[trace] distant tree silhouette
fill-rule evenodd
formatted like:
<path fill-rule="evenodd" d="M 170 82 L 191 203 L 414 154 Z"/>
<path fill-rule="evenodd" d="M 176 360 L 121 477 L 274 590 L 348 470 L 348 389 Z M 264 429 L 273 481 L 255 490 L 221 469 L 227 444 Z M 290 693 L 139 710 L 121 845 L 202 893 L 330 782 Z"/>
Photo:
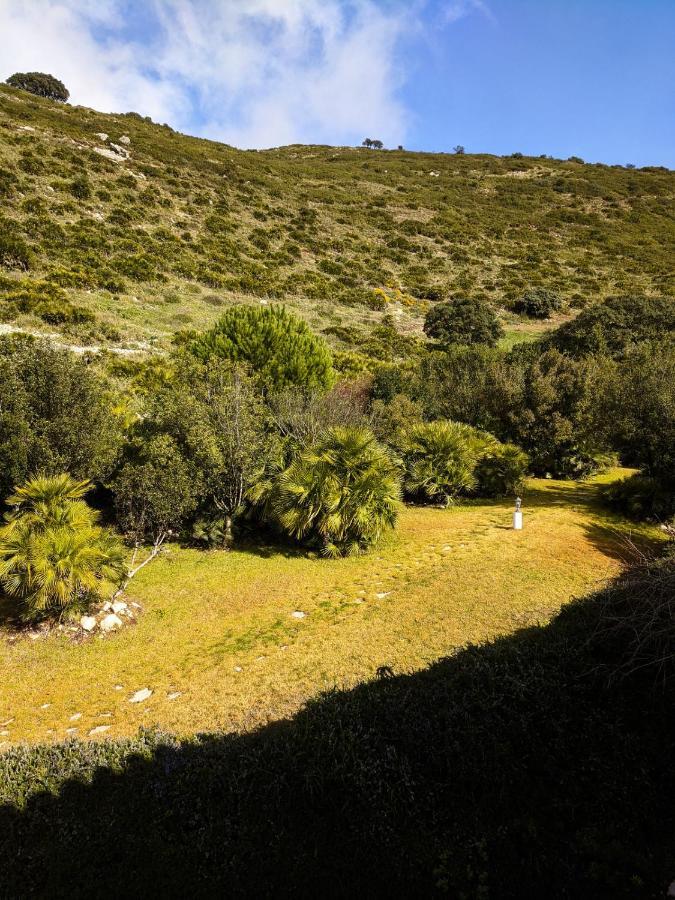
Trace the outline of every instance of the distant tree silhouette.
<path fill-rule="evenodd" d="M 36 72 L 30 72 L 26 73 L 15 73 L 6 80 L 7 84 L 13 87 L 30 92 L 38 96 L 62 102 L 66 102 L 70 95 L 64 84 L 53 76 L 49 74 Z"/>
<path fill-rule="evenodd" d="M 463 145 L 457 145 L 453 148 L 453 152 L 458 155 L 464 155 L 465 153 L 465 149 Z"/>
<path fill-rule="evenodd" d="M 372 148 L 375 149 L 383 149 L 383 142 L 380 140 L 373 140 L 371 143 Z"/>
<path fill-rule="evenodd" d="M 373 145 L 373 141 L 369 138 L 365 138 L 362 143 L 362 145 L 370 149 Z"/>

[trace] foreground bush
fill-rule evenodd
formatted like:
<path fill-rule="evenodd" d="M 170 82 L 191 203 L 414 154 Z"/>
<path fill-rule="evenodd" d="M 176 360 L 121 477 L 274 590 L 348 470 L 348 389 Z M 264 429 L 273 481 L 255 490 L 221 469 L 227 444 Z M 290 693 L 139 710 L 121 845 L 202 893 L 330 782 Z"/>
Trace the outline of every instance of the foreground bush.
<path fill-rule="evenodd" d="M 50 616 L 62 616 L 85 609 L 91 601 L 97 598 L 101 580 L 107 578 L 116 582 L 125 573 L 123 548 L 112 532 L 98 525 L 96 514 L 82 499 L 89 487 L 88 482 L 77 482 L 67 474 L 50 478 L 40 477 L 32 479 L 8 498 L 7 503 L 11 509 L 5 525 L 0 530 L 0 583 L 5 593 L 15 604 L 21 618 L 28 621 Z"/>
<path fill-rule="evenodd" d="M 672 567 L 641 574 L 634 585 L 622 579 L 598 596 L 570 605 L 549 626 L 525 628 L 484 646 L 462 649 L 422 670 L 323 694 L 292 718 L 243 734 L 209 734 L 187 741 L 146 732 L 131 740 L 11 747 L 0 754 L 0 882 L 5 896 L 129 897 L 493 897 L 502 900 L 610 900 L 664 897 L 674 874 L 674 682 L 655 681 L 653 668 L 622 670 L 634 651 L 634 634 L 610 621 L 648 592 L 674 601 L 665 584 Z M 648 663 L 658 658 L 662 645 L 645 643 Z"/>
<path fill-rule="evenodd" d="M 472 491 L 476 485 L 475 471 L 480 452 L 476 429 L 462 423 L 447 421 L 438 421 L 415 425 L 402 437 L 400 448 L 405 466 L 405 488 L 407 495 L 414 499 L 447 505 L 460 494 Z"/>
<path fill-rule="evenodd" d="M 400 507 L 400 476 L 398 468 L 389 452 L 379 444 L 368 429 L 356 427 L 333 427 L 317 443 L 301 453 L 281 475 L 274 492 L 273 507 L 279 523 L 288 534 L 301 540 L 308 539 L 317 543 L 322 553 L 328 556 L 344 556 L 364 550 L 373 545 L 386 530 L 394 527 Z"/>

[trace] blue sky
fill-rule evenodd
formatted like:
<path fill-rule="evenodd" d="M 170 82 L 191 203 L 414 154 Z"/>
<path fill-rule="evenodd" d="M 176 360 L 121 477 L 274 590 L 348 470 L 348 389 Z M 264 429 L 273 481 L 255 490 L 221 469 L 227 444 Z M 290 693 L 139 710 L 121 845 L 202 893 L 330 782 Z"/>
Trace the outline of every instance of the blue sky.
<path fill-rule="evenodd" d="M 4 77 L 18 70 L 48 70 L 67 83 L 72 101 L 106 111 L 136 111 L 185 131 L 242 146 L 274 146 L 291 142 L 353 144 L 368 136 L 411 149 L 445 151 L 460 143 L 470 152 L 577 155 L 594 162 L 675 165 L 675 0 L 30 0 L 14 3 L 0 1 L 0 74 Z"/>

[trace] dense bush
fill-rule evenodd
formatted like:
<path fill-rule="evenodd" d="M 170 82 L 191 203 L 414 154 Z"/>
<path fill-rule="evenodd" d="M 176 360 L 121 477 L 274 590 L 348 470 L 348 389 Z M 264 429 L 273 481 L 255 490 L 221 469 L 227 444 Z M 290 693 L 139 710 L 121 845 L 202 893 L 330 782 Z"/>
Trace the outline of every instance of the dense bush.
<path fill-rule="evenodd" d="M 675 344 L 672 339 L 653 343 L 646 343 L 627 350 L 619 361 L 607 360 L 596 369 L 591 388 L 592 406 L 592 429 L 607 444 L 613 447 L 627 464 L 634 465 L 661 482 L 665 489 L 675 490 Z"/>
<path fill-rule="evenodd" d="M 675 514 L 675 487 L 657 478 L 641 474 L 636 474 L 611 483 L 603 487 L 602 496 L 605 502 L 619 513 L 637 520 L 654 520 L 663 522 Z"/>
<path fill-rule="evenodd" d="M 453 300 L 435 304 L 426 315 L 424 325 L 425 334 L 442 346 L 457 344 L 467 345 L 478 344 L 494 346 L 502 334 L 502 328 L 492 308 L 485 302 L 476 298 L 458 298 Z"/>
<path fill-rule="evenodd" d="M 4 526 L 0 528 L 0 583 L 5 593 L 15 605 L 20 618 L 28 621 L 50 616 L 62 616 L 85 610 L 91 601 L 98 597 L 101 580 L 105 578 L 115 581 L 121 578 L 125 571 L 123 548 L 113 533 L 98 524 L 96 514 L 82 499 L 89 487 L 88 482 L 78 482 L 67 475 L 33 478 L 15 491 L 7 500 L 10 509 Z"/>
<path fill-rule="evenodd" d="M 399 447 L 405 466 L 404 486 L 407 495 L 418 500 L 436 502 L 446 505 L 458 495 L 472 491 L 476 485 L 475 471 L 480 452 L 480 443 L 476 430 L 465 424 L 448 421 L 437 421 L 415 425 L 402 435 Z"/>
<path fill-rule="evenodd" d="M 112 411 L 107 386 L 82 359 L 66 351 L 54 349 L 49 343 L 32 339 L 4 338 L 0 340 L 0 499 L 4 499 L 14 485 L 39 472 L 53 475 L 67 470 L 76 479 L 102 480 L 110 473 L 117 457 L 121 441 L 121 424 Z"/>
<path fill-rule="evenodd" d="M 400 506 L 400 472 L 392 456 L 366 428 L 333 427 L 319 441 L 300 453 L 279 478 L 274 490 L 272 505 L 279 524 L 290 536 L 315 543 L 325 556 L 343 556 L 362 551 L 374 544 L 386 530 L 394 526 Z"/>
<path fill-rule="evenodd" d="M 328 347 L 322 339 L 313 334 L 305 322 L 289 313 L 282 305 L 260 307 L 248 306 L 233 306 L 211 330 L 191 340 L 188 345 L 191 352 L 201 360 L 222 359 L 250 366 L 266 389 L 275 390 L 294 385 L 308 390 L 329 388 L 334 379 L 331 355 Z"/>
<path fill-rule="evenodd" d="M 516 312 L 532 318 L 543 319 L 549 318 L 553 312 L 558 311 L 561 307 L 562 301 L 559 295 L 553 291 L 543 288 L 534 288 L 529 290 L 513 304 Z"/>
<path fill-rule="evenodd" d="M 52 75 L 38 72 L 30 72 L 26 73 L 15 73 L 6 79 L 6 83 L 12 87 L 27 91 L 38 96 L 63 102 L 67 101 L 69 97 L 69 93 L 64 84 Z"/>
<path fill-rule="evenodd" d="M 663 336 L 675 334 L 675 302 L 670 297 L 620 296 L 610 298 L 601 303 L 594 304 L 581 312 L 575 319 L 559 327 L 548 340 L 553 347 L 577 357 L 593 353 L 613 355 L 621 354 L 627 347 L 646 341 L 660 340 Z"/>
<path fill-rule="evenodd" d="M 479 495 L 487 497 L 499 497 L 512 496 L 521 491 L 528 469 L 529 461 L 527 455 L 519 448 L 513 444 L 503 443 L 494 440 L 485 443 L 475 469 L 476 491 Z"/>

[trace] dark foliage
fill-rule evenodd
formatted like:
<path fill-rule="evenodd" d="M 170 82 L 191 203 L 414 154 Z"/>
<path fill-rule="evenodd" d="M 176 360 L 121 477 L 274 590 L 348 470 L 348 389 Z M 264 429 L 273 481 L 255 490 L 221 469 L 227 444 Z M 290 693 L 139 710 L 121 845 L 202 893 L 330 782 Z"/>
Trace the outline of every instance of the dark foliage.
<path fill-rule="evenodd" d="M 561 308 L 562 300 L 560 296 L 553 291 L 543 288 L 535 288 L 529 290 L 520 298 L 514 304 L 514 310 L 519 313 L 527 316 L 531 318 L 541 319 L 545 319 L 550 317 L 552 313 L 557 311 Z"/>
<path fill-rule="evenodd" d="M 70 95 L 64 84 L 52 75 L 38 72 L 30 72 L 26 73 L 14 73 L 5 82 L 12 87 L 27 91 L 35 95 L 62 102 L 66 102 Z"/>
<path fill-rule="evenodd" d="M 613 297 L 585 309 L 576 318 L 557 329 L 549 339 L 552 346 L 577 358 L 592 353 L 615 355 L 622 353 L 627 347 L 641 342 L 658 340 L 667 335 L 675 335 L 675 303 L 671 297 L 636 297 L 620 296 Z"/>
<path fill-rule="evenodd" d="M 615 625 L 639 591 L 672 603 L 672 562 L 643 577 L 623 580 L 599 596 L 570 606 L 548 627 L 527 629 L 483 647 L 469 647 L 417 674 L 396 676 L 384 665 L 380 680 L 318 698 L 294 718 L 244 735 L 205 735 L 186 743 L 147 732 L 130 741 L 13 747 L 0 758 L 0 877 L 4 896 L 118 897 L 122 896 L 371 897 L 499 897 L 503 900 L 661 898 L 675 871 L 675 794 L 673 686 L 648 668 L 623 669 L 635 653 L 634 632 Z M 642 644 L 647 656 L 658 654 L 662 645 Z"/>
<path fill-rule="evenodd" d="M 465 345 L 482 344 L 494 346 L 502 333 L 502 329 L 492 308 L 485 302 L 477 298 L 457 298 L 453 300 L 436 304 L 430 309 L 425 318 L 424 327 L 425 334 L 442 346 L 456 344 Z"/>

